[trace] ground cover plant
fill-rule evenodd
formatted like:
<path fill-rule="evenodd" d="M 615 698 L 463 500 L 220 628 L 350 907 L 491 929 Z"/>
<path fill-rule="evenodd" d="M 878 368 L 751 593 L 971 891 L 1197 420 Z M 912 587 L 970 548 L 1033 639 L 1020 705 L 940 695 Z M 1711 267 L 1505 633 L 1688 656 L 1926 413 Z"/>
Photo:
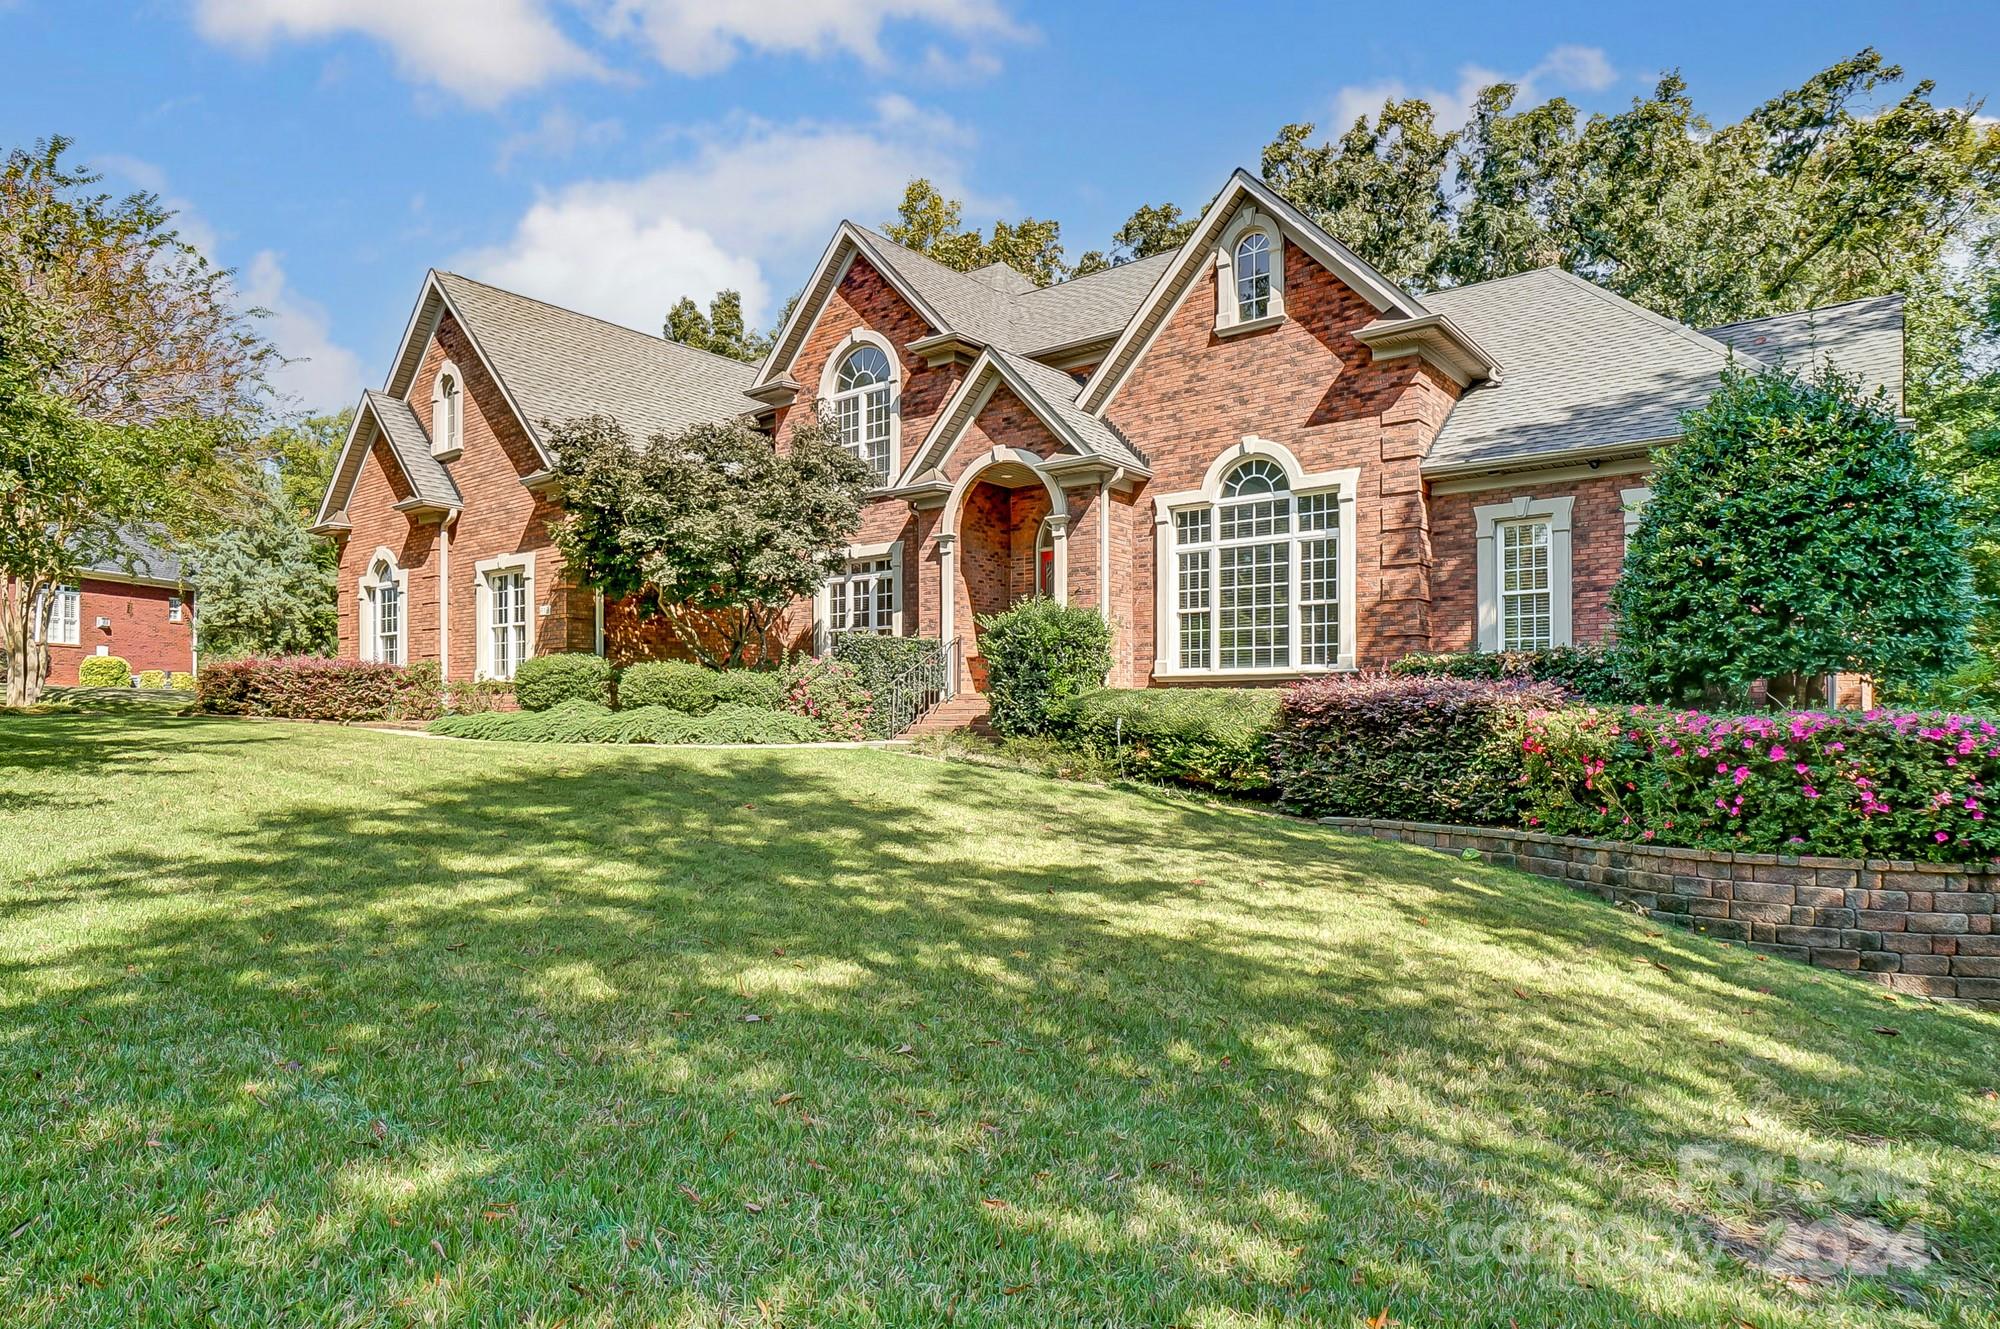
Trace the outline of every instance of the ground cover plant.
<path fill-rule="evenodd" d="M 805 743 L 823 741 L 824 733 L 816 723 L 796 715 L 732 703 L 720 704 L 698 715 L 656 704 L 615 711 L 585 700 L 569 700 L 541 712 L 516 711 L 444 716 L 430 725 L 430 732 L 462 738 L 548 743 L 693 744 L 732 743 Z"/>
<path fill-rule="evenodd" d="M 1673 930 L 1514 873 L 1235 808 L 861 749 L 736 752 L 442 743 L 359 729 L 98 714 L 0 719 L 0 1305 L 22 1327 L 236 1323 L 620 1325 L 1756 1325 L 1760 1329 L 1991 1324 L 2000 1272 L 1995 1016 L 1932 1006 Z M 1781 1277 L 1756 1267 L 1786 1229 L 1915 1239 L 1917 1268 L 1853 1278 Z"/>

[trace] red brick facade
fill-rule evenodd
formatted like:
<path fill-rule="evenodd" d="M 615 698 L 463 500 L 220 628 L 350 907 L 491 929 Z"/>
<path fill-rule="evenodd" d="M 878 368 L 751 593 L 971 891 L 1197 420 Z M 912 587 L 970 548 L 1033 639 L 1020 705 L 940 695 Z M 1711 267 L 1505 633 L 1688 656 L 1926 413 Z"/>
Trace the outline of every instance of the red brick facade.
<path fill-rule="evenodd" d="M 135 676 L 148 669 L 181 674 L 195 671 L 195 614 L 191 593 L 176 587 L 134 583 L 86 575 L 79 582 L 78 645 L 48 645 L 50 666 L 47 683 L 57 686 L 76 685 L 82 661 L 98 653 L 125 659 Z M 179 621 L 173 621 L 174 602 L 180 605 Z"/>

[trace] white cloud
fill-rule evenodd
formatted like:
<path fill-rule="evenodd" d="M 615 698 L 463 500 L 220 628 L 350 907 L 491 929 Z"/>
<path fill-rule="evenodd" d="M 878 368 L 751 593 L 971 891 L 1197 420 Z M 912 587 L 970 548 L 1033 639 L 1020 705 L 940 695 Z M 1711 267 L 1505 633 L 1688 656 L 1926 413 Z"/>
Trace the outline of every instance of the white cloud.
<path fill-rule="evenodd" d="M 266 249 L 258 252 L 238 278 L 244 304 L 267 311 L 261 329 L 288 361 L 272 375 L 272 386 L 282 396 L 309 410 L 332 411 L 350 403 L 363 383 L 362 367 L 356 354 L 333 340 L 326 310 L 291 287 L 277 252 Z"/>
<path fill-rule="evenodd" d="M 196 24 L 209 40 L 259 52 L 279 40 L 314 40 L 352 32 L 370 37 L 389 47 L 402 74 L 413 81 L 432 83 L 477 105 L 493 106 L 510 95 L 561 77 L 601 72 L 598 62 L 564 35 L 541 0 L 197 0 Z"/>
<path fill-rule="evenodd" d="M 823 56 L 843 52 L 875 67 L 888 63 L 881 44 L 883 28 L 893 22 L 911 22 L 942 29 L 964 39 L 991 38 L 1018 40 L 1030 35 L 993 0 L 608 0 L 599 10 L 599 27 L 609 34 L 643 39 L 662 66 L 682 74 L 704 74 L 721 70 L 745 52 Z"/>
<path fill-rule="evenodd" d="M 507 171 L 518 157 L 535 156 L 560 159 L 569 157 L 580 148 L 602 146 L 619 140 L 624 132 L 622 122 L 615 118 L 585 121 L 563 107 L 554 107 L 544 112 L 534 127 L 508 136 L 499 147 L 497 166 L 502 172 Z"/>
<path fill-rule="evenodd" d="M 1440 129 L 1460 128 L 1469 120 L 1473 103 L 1484 88 L 1503 81 L 1517 85 L 1516 107 L 1538 104 L 1545 90 L 1601 92 L 1616 82 L 1617 74 L 1602 49 L 1564 43 L 1553 48 L 1526 73 L 1510 75 L 1470 63 L 1460 67 L 1455 88 L 1416 87 L 1396 78 L 1340 88 L 1334 98 L 1336 132 L 1343 133 L 1360 117 L 1374 118 L 1385 101 L 1421 97 L 1433 106 Z"/>
<path fill-rule="evenodd" d="M 892 213 L 910 176 L 927 174 L 944 189 L 963 196 L 953 151 L 968 141 L 964 129 L 897 96 L 879 99 L 874 123 L 858 125 L 743 120 L 688 136 L 683 161 L 639 178 L 580 182 L 538 198 L 504 242 L 454 255 L 449 266 L 483 280 L 636 328 L 656 331 L 667 309 L 683 294 L 702 301 L 726 286 L 742 291 L 747 316 L 758 325 L 768 321 L 789 291 L 774 289 L 774 269 L 786 282 L 801 277 L 837 221 L 848 216 L 872 225 Z"/>

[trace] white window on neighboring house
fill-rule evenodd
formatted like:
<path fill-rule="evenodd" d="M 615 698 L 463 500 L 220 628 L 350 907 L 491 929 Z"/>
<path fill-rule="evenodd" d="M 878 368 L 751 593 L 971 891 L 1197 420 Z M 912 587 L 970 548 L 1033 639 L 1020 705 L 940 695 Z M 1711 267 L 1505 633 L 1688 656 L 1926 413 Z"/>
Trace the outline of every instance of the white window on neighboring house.
<path fill-rule="evenodd" d="M 177 595 L 170 595 L 168 599 L 168 622 L 178 623 L 183 621 L 183 606 L 181 597 Z"/>
<path fill-rule="evenodd" d="M 832 410 L 839 443 L 869 466 L 877 484 L 886 485 L 893 479 L 895 462 L 894 449 L 895 378 L 888 354 L 871 342 L 858 345 L 841 360 L 834 382 Z"/>
<path fill-rule="evenodd" d="M 1541 651 L 1553 645 L 1553 603 L 1551 565 L 1551 524 L 1546 518 L 1502 523 L 1498 527 L 1500 562 L 1500 644 L 1503 651 Z"/>
<path fill-rule="evenodd" d="M 382 663 L 399 664 L 404 662 L 406 619 L 403 572 L 388 558 L 378 558 L 362 588 L 363 636 L 363 658 Z"/>
<path fill-rule="evenodd" d="M 896 562 L 891 556 L 851 560 L 843 572 L 830 580 L 827 587 L 827 627 L 830 632 L 867 632 L 892 635 L 898 631 L 899 592 Z"/>
<path fill-rule="evenodd" d="M 1343 506 L 1338 486 L 1318 476 L 1319 489 L 1299 492 L 1283 465 L 1270 456 L 1250 456 L 1225 474 L 1211 501 L 1172 509 L 1173 673 L 1264 672 L 1332 668 L 1354 653 L 1343 600 L 1342 543 Z"/>
<path fill-rule="evenodd" d="M 1271 311 L 1272 247 L 1270 237 L 1262 231 L 1252 231 L 1242 236 L 1237 243 L 1234 255 L 1234 270 L 1239 323 L 1267 317 Z"/>
<path fill-rule="evenodd" d="M 528 638 L 528 613 L 526 580 L 522 568 L 513 568 L 487 574 L 489 591 L 490 678 L 512 679 L 521 661 L 526 657 Z"/>
<path fill-rule="evenodd" d="M 43 609 L 47 616 L 44 640 L 47 645 L 75 646 L 80 644 L 80 589 L 76 586 L 60 586 L 47 593 Z"/>

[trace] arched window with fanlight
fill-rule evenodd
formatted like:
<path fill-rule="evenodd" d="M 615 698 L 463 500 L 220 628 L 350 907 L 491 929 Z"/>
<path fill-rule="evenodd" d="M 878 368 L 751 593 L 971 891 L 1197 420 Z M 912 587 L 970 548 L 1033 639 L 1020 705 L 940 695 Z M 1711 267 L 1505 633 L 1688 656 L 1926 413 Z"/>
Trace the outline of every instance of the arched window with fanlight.
<path fill-rule="evenodd" d="M 1331 668 L 1352 655 L 1353 644 L 1343 626 L 1342 537 L 1352 506 L 1343 507 L 1339 476 L 1296 477 L 1273 456 L 1250 455 L 1227 469 L 1212 489 L 1170 500 L 1172 523 L 1172 673 L 1262 673 Z"/>
<path fill-rule="evenodd" d="M 877 484 L 886 485 L 893 479 L 896 462 L 896 376 L 890 355 L 873 341 L 862 341 L 836 362 L 830 401 L 832 420 L 839 443 L 869 466 Z"/>
<path fill-rule="evenodd" d="M 1282 233 L 1273 219 L 1253 208 L 1243 208 L 1225 230 L 1216 250 L 1216 331 L 1224 334 L 1270 327 L 1285 314 Z"/>
<path fill-rule="evenodd" d="M 1250 231 L 1237 242 L 1234 257 L 1235 279 L 1239 322 L 1247 322 L 1267 317 L 1271 311 L 1271 240 L 1264 231 Z"/>
<path fill-rule="evenodd" d="M 363 658 L 380 663 L 401 664 L 405 662 L 406 634 L 405 573 L 387 555 L 378 555 L 361 587 L 362 643 Z"/>
<path fill-rule="evenodd" d="M 432 453 L 442 459 L 448 460 L 460 454 L 463 445 L 464 401 L 464 379 L 454 364 L 447 362 L 439 371 L 433 386 L 431 429 Z"/>

